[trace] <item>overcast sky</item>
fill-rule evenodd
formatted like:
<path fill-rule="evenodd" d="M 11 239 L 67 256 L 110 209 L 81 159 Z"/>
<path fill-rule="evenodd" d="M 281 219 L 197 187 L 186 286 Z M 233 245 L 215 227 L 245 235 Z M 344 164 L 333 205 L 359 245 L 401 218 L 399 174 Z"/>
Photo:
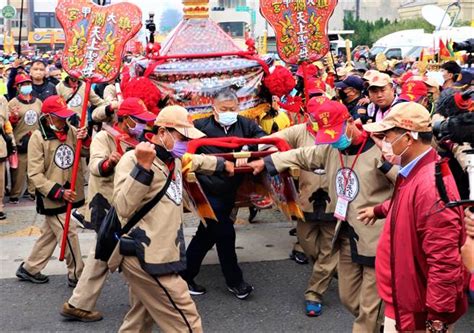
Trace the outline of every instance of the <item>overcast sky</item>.
<path fill-rule="evenodd" d="M 169 8 L 173 8 L 182 9 L 182 0 L 126 0 L 126 2 L 130 2 L 135 4 L 139 6 L 143 13 L 143 19 L 146 20 L 149 12 L 154 12 L 156 18 L 159 18 L 163 10 Z M 35 0 L 36 5 L 39 7 L 38 10 L 39 12 L 41 8 L 48 10 L 53 10 L 57 4 L 57 0 Z M 0 7 L 3 7 L 7 2 L 6 0 L 0 0 Z M 112 0 L 112 3 L 125 2 L 125 0 Z M 160 21 L 156 20 L 154 21 L 157 23 Z"/>
<path fill-rule="evenodd" d="M 155 12 L 155 22 L 159 24 L 159 19 L 163 10 L 169 8 L 175 8 L 182 9 L 182 4 L 181 0 L 160 0 L 156 1 L 148 0 L 126 0 L 129 2 L 133 3 L 137 5 L 141 8 L 143 15 L 144 19 L 148 19 L 148 12 Z M 125 0 L 113 0 L 112 3 L 123 2 Z"/>

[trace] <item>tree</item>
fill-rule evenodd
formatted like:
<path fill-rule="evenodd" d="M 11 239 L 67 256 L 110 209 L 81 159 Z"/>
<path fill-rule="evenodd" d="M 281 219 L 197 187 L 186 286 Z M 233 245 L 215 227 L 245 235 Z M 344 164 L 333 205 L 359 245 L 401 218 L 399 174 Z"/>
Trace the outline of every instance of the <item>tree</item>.
<path fill-rule="evenodd" d="M 165 10 L 164 10 L 161 16 L 160 21 L 160 27 L 159 29 L 161 33 L 167 33 L 174 29 L 182 19 L 182 12 L 177 9 L 173 8 L 169 8 Z"/>
<path fill-rule="evenodd" d="M 359 45 L 368 45 L 370 46 L 380 38 L 388 34 L 398 31 L 412 29 L 424 29 L 426 33 L 430 33 L 434 31 L 434 27 L 422 18 L 417 18 L 399 21 L 390 22 L 388 19 L 383 19 L 381 18 L 373 22 L 366 21 L 354 18 L 352 12 L 348 12 L 344 19 L 344 29 L 349 30 L 354 30 L 354 35 L 350 36 L 354 46 Z"/>
<path fill-rule="evenodd" d="M 403 30 L 416 29 L 424 29 L 425 33 L 431 33 L 434 31 L 434 27 L 432 25 L 422 18 L 413 18 L 415 19 L 410 19 L 398 21 L 397 20 L 384 26 L 374 30 L 371 35 L 372 43 L 376 42 L 380 38 L 391 33 Z"/>

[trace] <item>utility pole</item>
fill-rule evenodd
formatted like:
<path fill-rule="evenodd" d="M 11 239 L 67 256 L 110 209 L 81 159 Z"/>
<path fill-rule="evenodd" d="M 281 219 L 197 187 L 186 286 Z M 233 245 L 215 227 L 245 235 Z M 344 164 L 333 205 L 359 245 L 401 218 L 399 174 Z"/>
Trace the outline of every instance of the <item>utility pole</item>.
<path fill-rule="evenodd" d="M 22 30 L 23 16 L 24 0 L 21 0 L 20 12 L 19 29 L 19 38 L 18 42 L 17 51 L 18 56 L 22 55 L 21 54 L 21 48 Z"/>
<path fill-rule="evenodd" d="M 356 0 L 356 20 L 359 20 L 360 16 L 360 0 Z"/>

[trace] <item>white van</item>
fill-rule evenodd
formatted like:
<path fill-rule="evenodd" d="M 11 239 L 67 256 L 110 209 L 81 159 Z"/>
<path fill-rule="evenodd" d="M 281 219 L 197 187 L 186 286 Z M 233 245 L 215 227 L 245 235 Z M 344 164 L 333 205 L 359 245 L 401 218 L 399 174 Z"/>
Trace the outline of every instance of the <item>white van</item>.
<path fill-rule="evenodd" d="M 381 52 L 385 54 L 388 59 L 396 58 L 401 60 L 405 57 L 411 57 L 415 58 L 419 57 L 423 48 L 432 48 L 437 52 L 439 48 L 439 40 L 441 39 L 445 43 L 449 40 L 456 42 L 461 42 L 473 37 L 474 35 L 474 27 L 455 27 L 442 30 L 433 32 L 433 34 L 425 33 L 423 29 L 404 30 L 387 35 L 375 42 L 370 52 L 372 56 Z"/>
<path fill-rule="evenodd" d="M 370 54 L 375 56 L 379 53 L 384 53 L 388 59 L 402 59 L 407 56 L 419 56 L 423 48 L 434 47 L 432 34 L 425 33 L 423 29 L 413 29 L 411 30 L 405 30 L 396 32 L 385 36 L 376 41 L 371 49 Z"/>

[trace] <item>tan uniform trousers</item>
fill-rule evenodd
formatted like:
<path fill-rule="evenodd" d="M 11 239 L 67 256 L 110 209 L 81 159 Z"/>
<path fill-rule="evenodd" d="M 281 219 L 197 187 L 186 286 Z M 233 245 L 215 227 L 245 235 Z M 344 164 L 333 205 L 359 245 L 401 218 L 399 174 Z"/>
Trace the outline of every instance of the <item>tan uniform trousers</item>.
<path fill-rule="evenodd" d="M 186 282 L 177 274 L 173 274 L 157 277 L 150 275 L 142 269 L 137 258 L 132 256 L 123 258 L 121 266 L 124 276 L 128 283 L 132 294 L 132 308 L 126 316 L 123 325 L 118 332 L 125 332 L 130 326 L 130 321 L 134 323 L 142 323 L 142 327 L 137 327 L 136 332 L 142 332 L 143 329 L 149 329 L 149 315 L 158 326 L 162 332 L 202 332 L 202 327 L 201 320 L 196 307 L 189 293 Z M 141 318 L 134 318 L 132 311 Z M 146 313 L 140 310 L 146 308 Z"/>
<path fill-rule="evenodd" d="M 304 251 L 304 253 L 314 261 L 313 269 L 305 294 L 305 300 L 320 302 L 322 303 L 324 294 L 327 290 L 331 281 L 332 277 L 335 273 L 338 260 L 338 253 L 332 252 L 332 240 L 335 230 L 335 223 L 327 222 L 328 223 L 321 222 L 317 223 L 297 221 L 297 234 L 299 242 Z"/>
<path fill-rule="evenodd" d="M 153 319 L 148 312 L 145 307 L 133 294 L 129 287 L 129 297 L 130 309 L 127 313 L 120 328 L 120 332 L 134 332 L 147 333 L 152 332 L 154 320 Z"/>
<path fill-rule="evenodd" d="M 341 302 L 356 318 L 353 324 L 353 328 L 352 332 L 363 333 L 378 333 L 383 320 L 383 315 L 382 302 L 378 294 L 376 286 L 375 268 L 360 265 L 352 262 L 351 256 L 350 243 L 348 237 L 340 237 L 340 246 L 338 270 L 338 279 L 339 293 Z"/>
<path fill-rule="evenodd" d="M 0 212 L 3 212 L 4 210 L 4 203 L 3 203 L 5 191 L 5 167 L 6 163 L 7 162 L 3 161 L 1 162 L 0 163 Z"/>
<path fill-rule="evenodd" d="M 396 333 L 401 332 L 396 330 L 396 321 L 393 319 L 386 317 L 385 316 L 384 325 L 384 333 Z M 450 325 L 449 326 L 447 332 L 448 333 L 453 333 L 454 331 L 454 324 Z M 424 333 L 427 331 L 425 330 L 417 330 L 412 333 Z"/>
<path fill-rule="evenodd" d="M 34 245 L 30 255 L 23 266 L 29 273 L 33 275 L 42 271 L 50 259 L 56 247 L 61 241 L 66 213 L 61 215 L 45 216 L 45 220 L 41 228 L 41 235 L 37 240 Z M 69 228 L 66 246 L 65 257 L 69 278 L 78 280 L 82 272 L 84 265 L 82 260 L 77 231 L 75 223 L 71 222 Z"/>
<path fill-rule="evenodd" d="M 11 169 L 12 187 L 10 193 L 10 197 L 14 198 L 18 198 L 22 196 L 25 186 L 25 181 L 27 185 L 28 192 L 35 195 L 35 188 L 33 184 L 27 176 L 27 172 L 28 154 L 18 154 L 18 169 Z"/>
<path fill-rule="evenodd" d="M 88 311 L 93 311 L 106 279 L 108 275 L 108 268 L 107 263 L 101 260 L 95 259 L 95 250 L 96 244 L 94 243 L 91 248 L 87 259 L 85 263 L 85 266 L 77 285 L 74 289 L 71 297 L 68 302 L 68 303 L 76 308 Z"/>

